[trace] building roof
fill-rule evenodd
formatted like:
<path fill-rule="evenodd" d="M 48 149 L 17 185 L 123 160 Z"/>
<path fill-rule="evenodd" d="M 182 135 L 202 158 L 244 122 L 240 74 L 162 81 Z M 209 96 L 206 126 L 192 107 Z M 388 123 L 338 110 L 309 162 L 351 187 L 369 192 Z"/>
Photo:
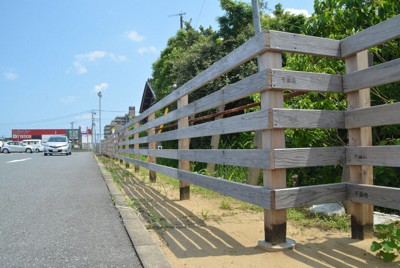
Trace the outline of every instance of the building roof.
<path fill-rule="evenodd" d="M 150 81 L 146 81 L 145 87 L 144 89 L 140 108 L 139 113 L 142 113 L 153 105 L 156 101 L 156 96 L 149 82 Z"/>

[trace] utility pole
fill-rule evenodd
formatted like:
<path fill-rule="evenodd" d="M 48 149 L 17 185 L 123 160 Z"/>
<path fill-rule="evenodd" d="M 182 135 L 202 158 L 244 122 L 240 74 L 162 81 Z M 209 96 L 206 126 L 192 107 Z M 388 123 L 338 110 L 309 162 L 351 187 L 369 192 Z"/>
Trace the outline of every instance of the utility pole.
<path fill-rule="evenodd" d="M 95 130 L 94 132 L 95 128 L 94 117 L 96 114 L 94 110 L 93 109 L 91 113 L 92 115 L 92 122 L 91 129 L 92 133 L 91 136 L 91 140 L 92 150 L 94 150 L 94 140 L 95 134 L 94 136 Z"/>
<path fill-rule="evenodd" d="M 172 15 L 169 15 L 169 17 L 176 16 L 180 16 L 180 29 L 183 29 L 183 15 L 186 15 L 186 13 L 184 13 L 181 11 L 180 13 Z"/>
<path fill-rule="evenodd" d="M 74 123 L 76 122 L 71 122 L 71 136 L 72 144 L 72 148 L 74 148 Z"/>

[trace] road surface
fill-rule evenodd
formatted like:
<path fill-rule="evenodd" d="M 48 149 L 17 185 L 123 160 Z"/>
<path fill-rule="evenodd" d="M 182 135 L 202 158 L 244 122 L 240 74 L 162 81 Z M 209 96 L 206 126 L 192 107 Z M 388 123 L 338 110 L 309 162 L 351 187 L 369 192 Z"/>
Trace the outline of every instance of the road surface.
<path fill-rule="evenodd" d="M 124 227 L 117 210 L 112 201 L 92 153 L 74 153 L 70 156 L 45 156 L 41 153 L 26 154 L 28 153 L 0 154 L 0 267 L 142 267 Z"/>

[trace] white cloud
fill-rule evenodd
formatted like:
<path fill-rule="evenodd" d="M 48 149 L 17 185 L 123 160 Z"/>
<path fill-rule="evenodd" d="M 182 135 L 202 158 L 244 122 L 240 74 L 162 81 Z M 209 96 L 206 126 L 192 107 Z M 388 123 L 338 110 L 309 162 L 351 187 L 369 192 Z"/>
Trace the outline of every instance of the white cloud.
<path fill-rule="evenodd" d="M 74 67 L 78 74 L 83 74 L 87 72 L 88 71 L 86 67 L 82 65 L 83 64 L 79 61 L 75 61 L 73 65 L 74 65 Z"/>
<path fill-rule="evenodd" d="M 107 53 L 104 51 L 95 51 L 91 52 L 88 52 L 90 53 L 76 55 L 75 58 L 76 58 L 80 61 L 87 61 L 92 62 L 98 59 L 104 58 L 105 57 Z"/>
<path fill-rule="evenodd" d="M 157 51 L 155 47 L 153 46 L 149 46 L 147 47 L 142 47 L 138 49 L 139 54 L 144 55 L 142 54 L 153 53 Z"/>
<path fill-rule="evenodd" d="M 94 88 L 94 92 L 97 93 L 101 91 L 104 92 L 104 90 L 108 88 L 109 85 L 106 83 L 104 82 L 100 84 L 95 86 Z"/>
<path fill-rule="evenodd" d="M 18 77 L 18 75 L 14 72 L 3 72 L 3 77 L 9 80 L 16 80 Z"/>
<path fill-rule="evenodd" d="M 131 40 L 132 41 L 136 42 L 140 42 L 144 40 L 145 38 L 145 37 L 137 33 L 137 32 L 133 30 L 129 32 L 128 32 L 125 34 L 127 38 Z"/>
<path fill-rule="evenodd" d="M 76 60 L 75 60 L 73 64 L 75 71 L 79 74 L 84 74 L 88 72 L 88 70 L 86 66 L 88 63 L 103 59 L 107 57 L 109 57 L 112 61 L 117 62 L 122 62 L 127 60 L 127 57 L 123 55 L 117 55 L 113 53 L 109 53 L 105 51 L 94 51 L 83 54 L 79 54 L 74 56 Z"/>
<path fill-rule="evenodd" d="M 67 96 L 65 97 L 61 97 L 60 100 L 63 104 L 69 104 L 74 103 L 76 102 L 78 98 L 75 96 Z"/>
<path fill-rule="evenodd" d="M 306 17 L 310 17 L 310 15 L 308 11 L 304 9 L 297 9 L 287 8 L 289 9 L 284 9 L 284 11 L 290 13 L 294 15 L 304 15 Z"/>
<path fill-rule="evenodd" d="M 127 60 L 127 57 L 123 55 L 115 55 L 114 53 L 110 53 L 108 54 L 111 59 L 116 62 L 122 62 Z"/>

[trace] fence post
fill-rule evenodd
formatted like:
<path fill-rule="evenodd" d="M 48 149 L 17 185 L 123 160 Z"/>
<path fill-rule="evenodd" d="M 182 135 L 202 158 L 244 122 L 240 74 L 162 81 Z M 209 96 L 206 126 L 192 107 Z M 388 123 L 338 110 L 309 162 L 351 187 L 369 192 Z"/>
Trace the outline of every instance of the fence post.
<path fill-rule="evenodd" d="M 150 181 L 153 182 L 157 181 L 156 180 L 156 172 L 151 170 L 149 172 Z M 156 148 L 156 142 L 149 142 L 149 149 L 151 150 L 155 150 Z M 154 127 L 149 129 L 148 134 L 150 136 L 155 135 L 155 129 Z M 154 120 L 155 118 L 155 113 L 153 113 L 148 116 L 148 121 Z M 156 157 L 152 156 L 149 157 L 149 162 L 151 163 L 155 163 L 156 161 Z"/>
<path fill-rule="evenodd" d="M 128 170 L 130 166 L 130 163 L 127 161 L 125 161 L 125 166 Z M 129 150 L 129 144 L 127 144 L 124 146 L 126 150 Z M 129 128 L 126 128 L 124 132 L 125 135 L 129 130 Z M 126 136 L 125 141 L 128 142 L 129 140 L 129 136 Z M 129 153 L 127 153 L 123 155 L 125 155 L 125 156 L 129 158 Z"/>
<path fill-rule="evenodd" d="M 139 172 L 140 166 L 136 164 L 134 166 L 134 171 L 135 173 Z M 140 149 L 140 145 L 139 143 L 135 143 L 134 146 L 134 150 L 138 150 Z M 140 160 L 140 157 L 138 153 L 136 151 L 135 156 L 135 160 Z M 134 136 L 134 140 L 140 139 L 139 138 L 139 133 L 135 133 Z M 134 127 L 135 129 L 139 127 L 139 122 L 136 122 L 134 125 Z"/>
<path fill-rule="evenodd" d="M 117 131 L 118 139 L 118 147 L 117 145 L 118 150 L 122 150 L 123 149 L 123 145 L 120 145 L 120 144 L 123 140 L 123 138 L 121 137 L 124 133 L 124 131 L 119 131 L 118 133 Z M 117 152 L 118 156 L 123 156 L 123 154 L 119 152 Z M 121 159 L 119 159 L 119 163 L 122 164 L 123 164 L 123 160 Z"/>
<path fill-rule="evenodd" d="M 371 205 L 353 202 L 349 201 L 348 204 L 351 216 L 351 231 L 353 239 L 362 239 L 373 237 L 373 206 Z M 359 184 L 373 184 L 373 166 L 365 166 L 353 165 L 348 167 L 348 175 L 349 177 L 344 180 Z M 372 134 L 371 127 L 362 127 L 358 128 L 348 129 L 349 146 L 372 146 Z M 348 110 L 351 110 L 359 108 L 370 107 L 370 88 L 365 88 L 347 94 L 348 106 Z M 345 59 L 346 68 L 346 72 L 349 73 L 368 68 L 368 51 L 362 51 Z"/>
<path fill-rule="evenodd" d="M 286 218 L 286 209 L 276 210 L 272 209 L 270 210 L 264 209 L 264 223 L 265 241 L 261 240 L 258 245 L 261 248 L 272 251 L 290 249 L 294 248 L 294 241 L 286 238 L 287 221 Z M 272 165 L 270 169 L 263 169 L 263 186 L 270 189 L 277 189 L 286 188 L 286 169 L 274 169 L 273 163 L 276 161 L 272 158 L 274 157 L 273 150 L 277 148 L 285 148 L 285 129 L 268 129 L 261 132 L 262 146 L 271 150 L 270 159 Z M 261 109 L 284 108 L 283 90 L 269 90 L 261 93 Z M 282 69 L 282 57 L 281 53 L 267 52 L 259 57 L 260 65 L 259 63 L 260 71 L 271 68 Z"/>
<path fill-rule="evenodd" d="M 179 182 L 180 190 L 180 200 L 186 200 L 190 199 L 190 183 L 186 183 L 186 182 L 181 181 Z M 179 151 L 180 150 L 184 150 L 189 149 L 190 139 L 188 138 L 184 138 L 186 139 L 179 139 L 178 144 Z M 179 169 L 181 170 L 190 171 L 190 161 L 188 160 L 179 160 Z M 184 117 L 178 120 L 178 130 L 189 126 L 189 122 L 188 117 Z M 178 109 L 182 108 L 183 107 L 188 104 L 188 95 L 184 96 L 178 100 L 177 105 Z"/>

